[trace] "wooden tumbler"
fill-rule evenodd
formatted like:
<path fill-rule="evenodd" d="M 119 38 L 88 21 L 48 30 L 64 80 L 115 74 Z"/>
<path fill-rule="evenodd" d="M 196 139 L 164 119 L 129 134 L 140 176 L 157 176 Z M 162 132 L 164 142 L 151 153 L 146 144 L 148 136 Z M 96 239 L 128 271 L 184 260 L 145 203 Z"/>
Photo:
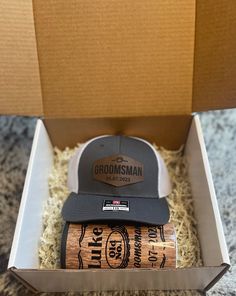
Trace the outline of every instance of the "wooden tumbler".
<path fill-rule="evenodd" d="M 171 223 L 163 226 L 123 225 L 86 224 L 80 224 L 66 223 L 64 229 L 62 238 L 61 259 L 62 268 L 71 269 L 86 269 L 97 268 L 101 269 L 132 268 L 176 268 L 176 239 L 174 227 Z"/>

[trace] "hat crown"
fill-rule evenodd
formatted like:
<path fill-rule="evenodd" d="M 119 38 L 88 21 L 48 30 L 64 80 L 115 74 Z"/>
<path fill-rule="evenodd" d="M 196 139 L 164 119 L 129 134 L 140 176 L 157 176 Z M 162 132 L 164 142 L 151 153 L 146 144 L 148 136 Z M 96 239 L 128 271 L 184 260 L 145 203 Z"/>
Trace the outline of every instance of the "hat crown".
<path fill-rule="evenodd" d="M 121 136 L 101 136 L 93 139 L 86 143 L 80 148 L 70 162 L 68 178 L 68 183 L 70 190 L 76 193 L 97 194 L 95 195 L 128 196 L 154 198 L 163 197 L 169 194 L 171 190 L 169 176 L 164 162 L 158 152 L 149 143 L 142 139 L 133 137 Z"/>

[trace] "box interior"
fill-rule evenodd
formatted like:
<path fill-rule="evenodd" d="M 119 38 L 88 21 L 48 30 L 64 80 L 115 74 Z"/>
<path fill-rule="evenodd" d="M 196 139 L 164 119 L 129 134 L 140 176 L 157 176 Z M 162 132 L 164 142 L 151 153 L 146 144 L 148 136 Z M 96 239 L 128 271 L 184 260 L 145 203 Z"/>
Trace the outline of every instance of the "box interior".
<path fill-rule="evenodd" d="M 52 135 L 63 124 L 62 120 L 51 119 L 44 122 L 38 120 L 29 166 L 18 219 L 9 263 L 9 267 L 22 278 L 41 290 L 52 291 L 66 291 L 75 279 L 76 273 L 80 273 L 81 282 L 77 282 L 75 289 L 84 290 L 89 288 L 97 289 L 86 284 L 92 275 L 101 279 L 112 277 L 107 271 L 75 270 L 56 270 L 52 271 L 38 270 L 39 265 L 38 258 L 38 244 L 42 228 L 42 219 L 43 205 L 49 195 L 48 186 L 48 180 L 53 160 L 53 152 L 52 148 L 56 143 L 64 147 L 68 144 L 74 144 L 68 140 L 70 136 L 80 142 L 86 140 L 86 133 L 83 129 L 83 124 L 80 126 L 78 121 L 73 132 L 60 142 L 59 135 Z M 193 190 L 193 197 L 195 205 L 195 212 L 198 222 L 198 230 L 204 267 L 181 269 L 148 271 L 154 288 L 165 289 L 203 289 L 219 274 L 225 270 L 225 265 L 229 264 L 229 260 L 216 201 L 209 167 L 198 117 L 195 116 L 186 120 L 182 131 L 182 136 L 178 139 L 179 143 L 185 144 L 187 131 L 189 131 L 185 151 L 189 164 L 189 175 Z M 161 140 L 165 139 L 164 135 L 166 130 L 160 132 L 161 126 L 154 130 L 161 123 L 158 117 L 146 122 L 147 131 L 145 138 L 151 141 L 155 140 L 160 145 L 165 146 Z M 99 119 L 90 119 L 91 128 L 96 125 L 96 130 L 90 130 L 88 137 L 94 136 L 98 133 L 111 133 L 120 131 L 116 125 L 107 125 Z M 127 270 L 123 274 L 115 270 L 117 276 L 123 279 L 127 275 L 131 279 L 137 279 L 137 270 Z M 135 131 L 128 124 L 123 126 L 122 132 L 129 134 Z M 180 118 L 176 117 L 176 120 L 171 122 L 169 131 L 178 124 Z M 74 125 L 74 119 L 71 123 L 65 120 L 65 130 Z M 50 275 L 55 280 L 45 285 L 45 278 Z M 112 279 L 102 289 L 111 288 Z M 55 283 L 64 276 L 63 285 Z M 140 289 L 146 285 L 143 281 L 136 287 Z M 129 285 L 122 285 L 122 289 L 129 289 Z M 51 138 L 55 137 L 52 143 L 46 129 L 48 129 Z M 138 270 L 139 277 L 144 271 Z M 150 138 L 149 130 L 154 132 Z M 41 273 L 35 277 L 35 272 Z M 162 278 L 162 282 L 156 278 Z M 158 134 L 163 135 L 160 139 Z M 171 275 L 172 280 L 167 278 Z M 181 279 L 184 274 L 185 280 Z M 170 147 L 175 148 L 170 143 Z M 116 124 L 117 120 L 113 119 Z"/>
<path fill-rule="evenodd" d="M 195 116 L 191 126 L 187 141 L 185 148 L 185 154 L 188 164 L 188 171 L 194 203 L 194 211 L 197 222 L 197 227 L 199 239 L 201 247 L 201 255 L 203 260 L 204 266 L 213 266 L 225 263 L 229 264 L 228 254 L 219 212 L 212 177 L 202 132 L 199 117 Z"/>
<path fill-rule="evenodd" d="M 184 115 L 180 116 L 172 116 L 132 117 L 114 118 L 116 117 L 104 118 L 87 118 L 65 119 L 45 119 L 44 122 L 53 145 L 62 149 L 67 146 L 72 148 L 79 142 L 84 142 L 96 136 L 107 134 L 121 134 L 135 136 L 143 138 L 151 142 L 156 142 L 157 145 L 161 145 L 170 150 L 177 149 L 186 142 L 192 117 L 191 115 Z"/>
<path fill-rule="evenodd" d="M 19 270 L 13 270 L 13 272 L 32 285 L 35 290 L 46 292 L 90 291 L 122 291 L 129 290 L 129 291 L 148 290 L 205 290 L 212 281 L 225 270 L 225 266 L 219 266 L 217 267 L 187 268 L 183 268 L 176 270 L 153 270 L 147 269 L 133 270 L 129 269 L 99 270 L 77 270 L 33 270 L 29 269 Z"/>
<path fill-rule="evenodd" d="M 35 132 L 26 178 L 16 225 L 14 237 L 8 267 L 14 266 L 18 268 L 38 268 L 38 256 L 37 252 L 39 240 L 42 230 L 42 217 L 44 202 L 49 198 L 48 179 L 53 163 L 53 147 L 42 121 L 38 120 Z"/>

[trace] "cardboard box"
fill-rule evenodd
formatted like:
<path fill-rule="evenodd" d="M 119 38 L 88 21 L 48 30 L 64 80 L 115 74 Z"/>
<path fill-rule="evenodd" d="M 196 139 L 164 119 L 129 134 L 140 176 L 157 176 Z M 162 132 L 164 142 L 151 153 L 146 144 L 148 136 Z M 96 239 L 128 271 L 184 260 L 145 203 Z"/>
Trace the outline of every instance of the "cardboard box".
<path fill-rule="evenodd" d="M 90 130 L 95 134 L 114 133 L 121 125 L 124 119 L 111 119 L 107 120 L 101 119 L 52 119 L 43 121 L 38 120 L 23 194 L 16 228 L 9 263 L 10 270 L 18 277 L 38 291 L 58 291 L 117 290 L 188 289 L 206 290 L 213 285 L 229 267 L 229 260 L 218 209 L 202 134 L 198 117 L 194 115 L 193 120 L 189 117 L 171 119 L 155 118 L 130 118 L 125 120 L 125 125 L 128 129 L 123 132 L 130 134 L 140 135 L 140 131 L 146 132 L 144 137 L 148 139 L 148 131 L 153 135 L 158 135 L 157 142 L 161 139 L 158 130 L 161 125 L 163 134 L 169 133 L 172 128 L 167 124 L 171 120 L 173 125 L 177 125 L 182 120 L 186 129 L 191 125 L 186 144 L 185 153 L 188 159 L 189 167 L 189 175 L 192 186 L 196 218 L 198 222 L 198 230 L 204 267 L 195 268 L 184 268 L 160 270 L 143 269 L 99 270 L 39 270 L 38 245 L 42 229 L 42 215 L 44 203 L 49 196 L 48 185 L 48 177 L 52 167 L 53 159 L 53 145 L 62 146 L 64 139 L 59 138 L 66 133 L 73 141 L 84 140 L 83 135 L 88 135 Z M 50 140 L 47 130 L 54 140 Z"/>
<path fill-rule="evenodd" d="M 44 116 L 43 120 L 38 120 L 9 262 L 9 268 L 16 277 L 36 291 L 56 291 L 121 290 L 188 289 L 207 290 L 223 275 L 229 266 L 229 260 L 199 120 L 193 113 L 204 110 L 236 106 L 236 85 L 234 81 L 236 74 L 236 5 L 234 1 L 173 0 L 165 1 L 97 0 L 93 1 L 77 0 L 55 0 L 11 1 L 3 0 L 0 4 L 0 67 L 1 71 L 0 90 L 0 110 L 2 114 L 19 114 Z M 48 179 L 53 159 L 52 146 L 56 145 L 61 148 L 74 145 L 97 135 L 117 133 L 142 137 L 170 149 L 175 149 L 184 143 L 189 165 L 189 176 L 192 188 L 203 262 L 204 267 L 166 270 L 39 270 L 38 255 L 38 244 L 42 226 L 43 203 L 48 197 Z"/>

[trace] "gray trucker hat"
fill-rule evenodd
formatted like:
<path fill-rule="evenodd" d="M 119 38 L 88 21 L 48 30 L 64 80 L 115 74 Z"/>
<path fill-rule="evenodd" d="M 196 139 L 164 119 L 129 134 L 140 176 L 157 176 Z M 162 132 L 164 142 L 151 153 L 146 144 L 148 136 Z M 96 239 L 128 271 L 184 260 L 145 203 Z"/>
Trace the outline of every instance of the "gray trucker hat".
<path fill-rule="evenodd" d="M 71 192 L 62 209 L 62 215 L 65 221 L 76 223 L 84 223 L 97 221 L 102 222 L 112 221 L 125 223 L 130 222 L 134 222 L 157 225 L 162 225 L 167 223 L 169 219 L 169 211 L 168 204 L 165 198 L 171 191 L 170 181 L 167 169 L 163 160 L 160 155 L 151 144 L 144 140 L 139 138 L 123 136 L 108 136 L 95 137 L 80 147 L 70 161 L 69 165 L 68 180 L 68 186 Z"/>

